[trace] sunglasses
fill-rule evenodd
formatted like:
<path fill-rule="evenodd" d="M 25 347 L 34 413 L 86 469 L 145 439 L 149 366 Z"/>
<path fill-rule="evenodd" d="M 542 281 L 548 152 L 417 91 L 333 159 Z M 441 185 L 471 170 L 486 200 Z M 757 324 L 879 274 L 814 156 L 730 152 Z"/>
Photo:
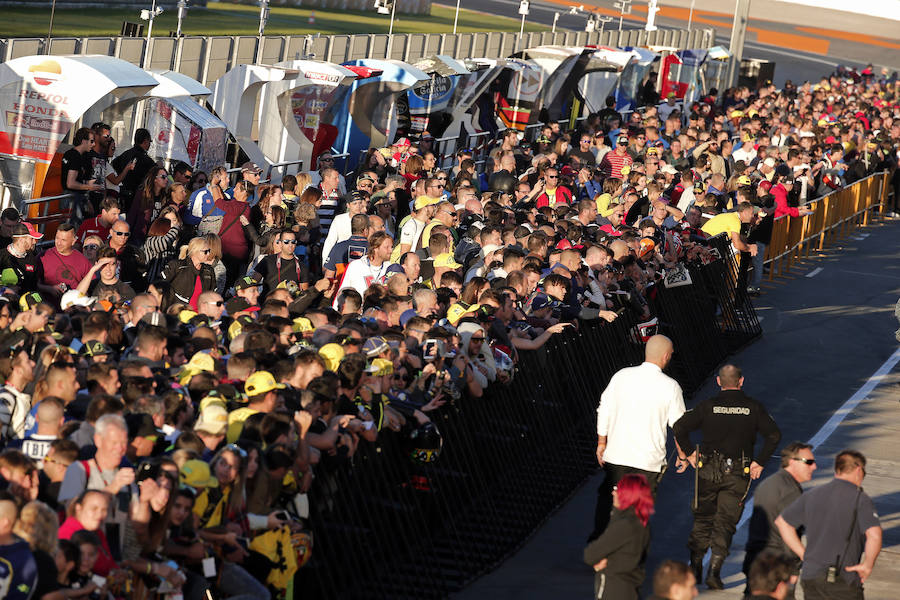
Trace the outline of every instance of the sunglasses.
<path fill-rule="evenodd" d="M 96 244 L 87 244 L 83 246 L 84 251 L 85 250 L 97 250 L 100 246 Z"/>
<path fill-rule="evenodd" d="M 167 179 L 168 177 L 166 174 L 162 173 L 156 176 L 157 179 Z"/>
<path fill-rule="evenodd" d="M 218 307 L 220 307 L 224 306 L 224 301 L 207 301 L 209 302 L 205 302 L 205 304 L 214 305 Z"/>
<path fill-rule="evenodd" d="M 297 244 L 297 240 L 295 239 L 290 239 L 286 240 L 281 240 L 281 244 L 295 245 Z"/>
<path fill-rule="evenodd" d="M 807 465 L 815 465 L 817 460 L 813 459 L 809 459 L 796 457 L 792 459 L 792 460 L 800 462 Z"/>
<path fill-rule="evenodd" d="M 115 235 L 121 237 L 130 237 L 130 232 L 114 231 Z"/>
<path fill-rule="evenodd" d="M 472 337 L 471 340 L 471 342 L 482 343 L 484 342 L 485 338 L 486 337 Z"/>
<path fill-rule="evenodd" d="M 237 454 L 243 459 L 247 459 L 247 454 L 246 450 L 235 444 L 231 443 L 226 445 L 223 449 L 231 451 Z"/>
<path fill-rule="evenodd" d="M 545 178 L 550 179 L 557 179 L 560 177 L 557 175 L 546 175 Z"/>
<path fill-rule="evenodd" d="M 443 176 L 439 177 L 436 177 L 437 180 L 447 181 L 447 177 Z"/>

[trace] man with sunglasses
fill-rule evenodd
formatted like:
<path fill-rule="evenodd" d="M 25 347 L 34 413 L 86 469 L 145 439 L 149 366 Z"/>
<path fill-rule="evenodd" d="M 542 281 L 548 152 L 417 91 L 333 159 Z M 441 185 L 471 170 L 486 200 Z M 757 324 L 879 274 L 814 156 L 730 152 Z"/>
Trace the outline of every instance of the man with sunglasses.
<path fill-rule="evenodd" d="M 127 284 L 137 292 L 143 291 L 146 286 L 143 275 L 145 264 L 140 254 L 140 250 L 136 247 L 127 243 L 131 235 L 130 226 L 125 220 L 117 219 L 110 228 L 109 247 L 116 252 L 116 257 L 119 262 L 119 280 Z"/>
<path fill-rule="evenodd" d="M 775 524 L 775 519 L 803 493 L 801 484 L 810 481 L 814 472 L 817 468 L 811 445 L 800 442 L 792 442 L 783 448 L 781 454 L 781 469 L 761 482 L 754 493 L 754 503 L 752 515 L 750 519 L 743 568 L 743 572 L 749 576 L 750 568 L 757 556 L 768 551 L 784 555 L 791 558 L 793 575 L 799 575 L 800 561 L 785 543 Z M 793 588 L 786 598 L 794 599 Z"/>
<path fill-rule="evenodd" d="M 295 282 L 300 290 L 308 289 L 308 283 L 310 279 L 308 266 L 299 259 L 294 253 L 297 242 L 295 233 L 289 229 L 285 229 L 274 234 L 279 235 L 281 243 L 279 253 L 268 255 L 255 266 L 254 271 L 256 278 L 262 282 L 264 297 L 282 283 Z"/>
<path fill-rule="evenodd" d="M 536 197 L 536 208 L 539 210 L 545 207 L 554 208 L 560 204 L 564 204 L 568 205 L 572 203 L 572 192 L 566 186 L 560 185 L 560 178 L 559 171 L 552 167 L 545 170 L 542 178 L 543 184 L 543 191 Z"/>
<path fill-rule="evenodd" d="M 848 449 L 836 454 L 834 468 L 834 479 L 801 495 L 776 518 L 775 524 L 785 543 L 803 563 L 800 581 L 806 600 L 860 600 L 864 598 L 863 585 L 871 573 L 882 547 L 883 533 L 878 514 L 870 496 L 863 491 L 862 483 L 866 475 L 866 457 L 858 451 Z M 806 543 L 802 543 L 796 529 L 805 527 Z"/>
<path fill-rule="evenodd" d="M 323 265 L 327 262 L 330 257 L 332 249 L 339 243 L 350 239 L 353 234 L 351 222 L 352 218 L 357 215 L 365 215 L 370 195 L 369 192 L 358 190 L 353 190 L 348 196 L 346 208 L 346 212 L 339 214 L 335 216 L 328 231 L 322 250 L 322 259 Z"/>

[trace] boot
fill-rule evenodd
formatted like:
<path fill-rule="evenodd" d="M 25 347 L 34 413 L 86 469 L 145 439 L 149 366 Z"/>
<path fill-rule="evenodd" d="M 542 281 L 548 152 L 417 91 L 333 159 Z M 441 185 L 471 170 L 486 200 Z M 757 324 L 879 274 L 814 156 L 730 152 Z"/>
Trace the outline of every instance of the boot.
<path fill-rule="evenodd" d="M 705 552 L 691 552 L 690 567 L 695 577 L 695 581 L 698 583 L 702 581 L 703 565 L 702 565 Z"/>
<path fill-rule="evenodd" d="M 708 574 L 705 582 L 708 588 L 714 590 L 720 590 L 724 589 L 724 585 L 721 579 L 720 574 L 725 558 L 724 556 L 718 555 L 712 555 L 711 557 Z"/>

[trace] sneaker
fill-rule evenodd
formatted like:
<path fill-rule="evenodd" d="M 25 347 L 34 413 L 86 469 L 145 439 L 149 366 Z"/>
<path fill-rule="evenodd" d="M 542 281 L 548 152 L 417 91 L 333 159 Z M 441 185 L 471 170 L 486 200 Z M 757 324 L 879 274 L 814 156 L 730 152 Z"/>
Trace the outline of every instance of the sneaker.
<path fill-rule="evenodd" d="M 755 297 L 760 295 L 761 293 L 761 288 L 757 287 L 749 286 L 747 289 L 747 293 L 751 296 Z"/>

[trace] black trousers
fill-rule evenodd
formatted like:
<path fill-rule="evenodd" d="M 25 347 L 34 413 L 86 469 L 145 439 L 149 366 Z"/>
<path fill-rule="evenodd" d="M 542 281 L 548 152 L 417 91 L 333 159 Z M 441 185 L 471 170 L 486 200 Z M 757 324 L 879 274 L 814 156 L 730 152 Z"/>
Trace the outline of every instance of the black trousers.
<path fill-rule="evenodd" d="M 606 463 L 603 468 L 605 473 L 604 479 L 598 489 L 598 498 L 595 513 L 595 528 L 587 540 L 590 541 L 600 536 L 605 530 L 609 523 L 612 509 L 612 494 L 613 488 L 626 474 L 641 474 L 645 476 L 650 486 L 652 494 L 655 500 L 658 483 L 663 474 L 656 472 L 645 471 L 637 468 Z"/>
<path fill-rule="evenodd" d="M 723 476 L 722 480 L 716 483 L 707 479 L 699 478 L 698 505 L 694 512 L 694 523 L 689 539 L 688 546 L 692 554 L 705 553 L 707 549 L 711 549 L 713 555 L 727 557 L 733 536 L 744 506 L 743 501 L 748 489 L 749 479 L 740 475 L 731 474 Z"/>
<path fill-rule="evenodd" d="M 823 577 L 814 579 L 801 579 L 801 583 L 804 593 L 805 600 L 864 600 L 863 586 L 851 586 L 839 576 L 835 583 L 827 583 Z"/>

